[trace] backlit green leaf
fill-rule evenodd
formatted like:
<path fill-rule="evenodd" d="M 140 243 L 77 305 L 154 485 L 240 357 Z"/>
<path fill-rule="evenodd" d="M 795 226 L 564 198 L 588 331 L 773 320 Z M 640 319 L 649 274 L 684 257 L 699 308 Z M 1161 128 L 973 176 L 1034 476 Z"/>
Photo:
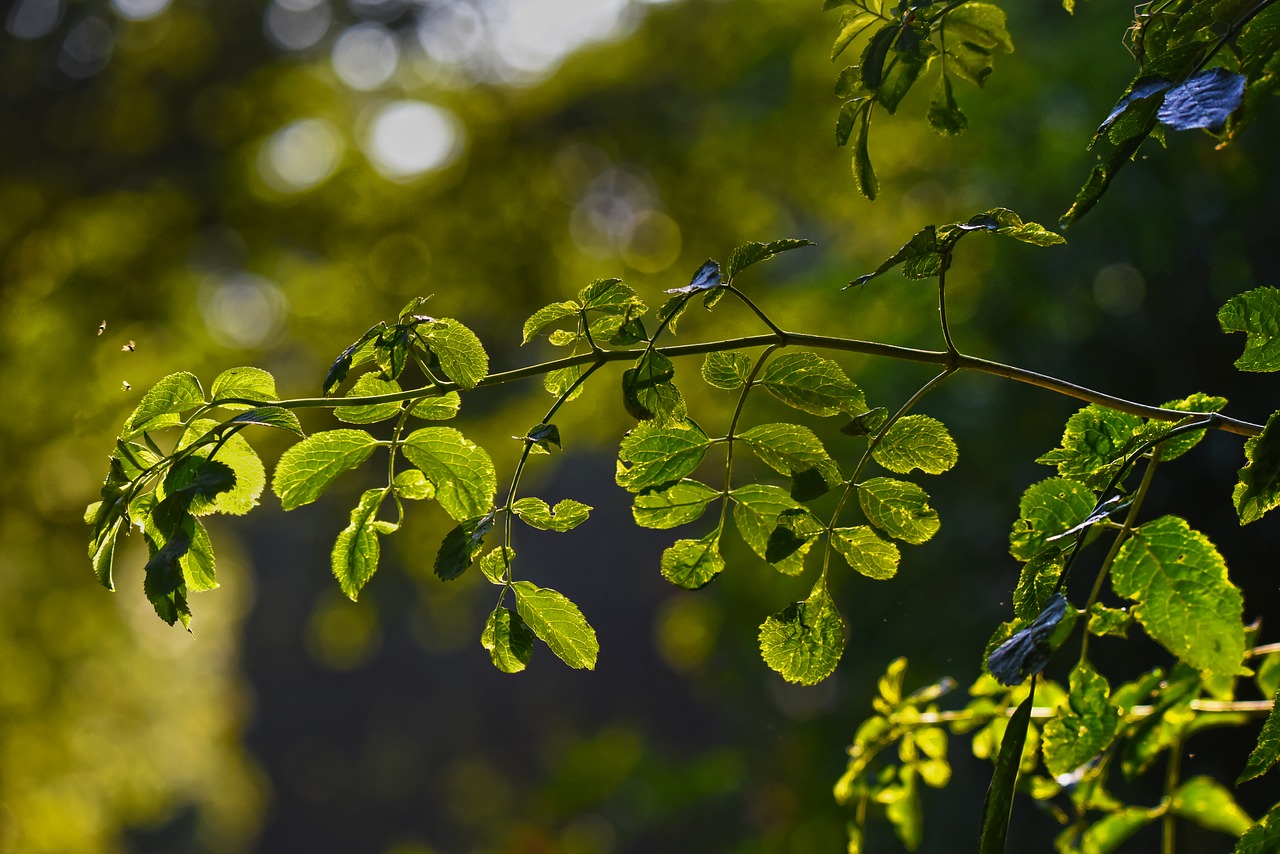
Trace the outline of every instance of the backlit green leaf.
<path fill-rule="evenodd" d="M 397 472 L 393 482 L 395 492 L 400 498 L 410 500 L 427 500 L 433 498 L 435 494 L 435 487 L 419 469 L 412 468 Z"/>
<path fill-rule="evenodd" d="M 489 653 L 494 666 L 504 673 L 516 673 L 524 670 L 531 659 L 534 635 L 515 611 L 502 607 L 498 607 L 489 615 L 481 636 L 481 644 Z"/>
<path fill-rule="evenodd" d="M 1115 851 L 1136 832 L 1156 819 L 1162 814 L 1162 810 L 1142 807 L 1125 807 L 1100 819 L 1086 829 L 1080 839 L 1080 851 L 1089 854 L 1110 854 Z"/>
<path fill-rule="evenodd" d="M 193 500 L 190 506 L 191 512 L 196 515 L 219 513 L 231 515 L 244 515 L 256 506 L 259 498 L 266 485 L 265 468 L 260 458 L 245 438 L 237 434 L 228 436 L 216 453 L 215 461 L 227 466 L 235 473 L 235 484 L 229 489 L 218 493 L 211 498 L 199 497 Z M 201 419 L 192 423 L 179 441 L 178 447 L 185 447 L 216 426 L 216 422 Z M 212 450 L 213 446 L 205 446 L 193 452 L 193 458 L 205 459 Z"/>
<path fill-rule="evenodd" d="M 564 301 L 550 304 L 536 311 L 524 324 L 522 344 L 526 344 L 545 327 L 563 318 L 577 316 L 581 307 L 576 301 Z"/>
<path fill-rule="evenodd" d="M 427 427 L 415 431 L 406 438 L 400 448 L 403 455 L 423 472 L 436 487 L 436 499 L 449 515 L 459 521 L 482 515 L 492 508 L 496 490 L 496 472 L 492 461 L 487 452 L 455 429 L 447 427 Z"/>
<path fill-rule="evenodd" d="M 660 424 L 653 422 L 640 422 L 623 440 L 620 446 L 616 479 L 619 486 L 636 493 L 678 481 L 695 471 L 702 461 L 711 442 L 704 432 L 691 422 Z"/>
<path fill-rule="evenodd" d="M 758 557 L 771 563 L 781 572 L 791 575 L 799 574 L 803 569 L 804 558 L 812 544 L 812 540 L 822 528 L 821 524 L 812 519 L 805 507 L 790 496 L 787 491 L 775 485 L 765 484 L 745 484 L 731 491 L 730 496 L 735 502 L 733 517 L 741 537 Z M 794 533 L 797 526 L 803 543 L 781 558 L 770 554 L 770 545 L 786 514 L 804 514 L 786 526 Z"/>
<path fill-rule="evenodd" d="M 179 563 L 182 569 L 184 581 L 189 592 L 199 592 L 215 589 L 219 586 L 215 576 L 215 560 L 212 542 L 204 525 L 197 519 L 192 518 L 191 544 L 188 550 L 180 559 Z"/>
<path fill-rule="evenodd" d="M 1224 333 L 1243 332 L 1247 334 L 1243 353 L 1235 363 L 1237 368 L 1247 371 L 1280 371 L 1280 289 L 1272 287 L 1259 287 L 1231 298 L 1218 312 L 1218 319 Z"/>
<path fill-rule="evenodd" d="M 339 533 L 331 554 L 332 571 L 344 594 L 354 601 L 358 599 L 359 592 L 376 571 L 380 555 L 380 548 L 377 536 L 376 514 L 387 493 L 381 489 L 372 489 L 363 493 L 356 507 L 351 511 L 349 525 Z"/>
<path fill-rule="evenodd" d="M 1231 854 L 1271 854 L 1280 849 L 1280 803 L 1271 808 L 1263 818 L 1243 835 Z"/>
<path fill-rule="evenodd" d="M 635 365 L 624 372 L 622 382 L 624 404 L 628 412 L 639 420 L 654 420 L 660 423 L 667 423 L 684 418 L 687 410 L 682 395 L 673 382 L 675 370 L 674 365 L 667 357 L 655 351 L 647 351 L 637 359 Z"/>
<path fill-rule="evenodd" d="M 917 469 L 929 474 L 939 474 L 952 468 L 958 460 L 958 452 L 954 441 L 941 421 L 924 415 L 908 415 L 895 422 L 874 448 L 872 454 L 877 463 L 894 473 L 905 474 Z"/>
<path fill-rule="evenodd" d="M 745 354 L 735 351 L 716 351 L 706 355 L 702 368 L 702 377 L 710 385 L 718 389 L 731 390 L 741 387 L 746 381 L 751 372 L 751 361 Z"/>
<path fill-rule="evenodd" d="M 1068 706 L 1059 710 L 1059 715 L 1045 723 L 1043 735 L 1044 764 L 1055 777 L 1067 774 L 1080 767 L 1107 748 L 1115 737 L 1120 720 L 1119 713 L 1109 702 L 1110 689 L 1106 679 L 1096 672 L 1087 661 L 1081 661 L 1071 672 Z"/>
<path fill-rule="evenodd" d="M 1230 791 L 1218 781 L 1206 776 L 1197 776 L 1185 781 L 1173 793 L 1171 811 L 1176 815 L 1194 822 L 1202 827 L 1239 837 L 1251 828 L 1254 822 L 1236 803 Z"/>
<path fill-rule="evenodd" d="M 673 484 L 665 489 L 642 493 L 636 496 L 632 508 L 633 516 L 637 525 L 648 528 L 667 529 L 694 521 L 702 515 L 709 504 L 720 496 L 720 492 L 700 482 L 687 478 Z"/>
<path fill-rule="evenodd" d="M 512 504 L 512 510 L 527 524 L 534 528 L 559 532 L 564 532 L 576 527 L 587 520 L 591 507 L 572 499 L 566 499 L 557 503 L 554 508 L 550 508 L 542 499 L 534 497 L 521 498 Z"/>
<path fill-rule="evenodd" d="M 724 569 L 725 563 L 719 552 L 720 529 L 716 529 L 698 540 L 682 539 L 677 541 L 663 552 L 661 559 L 661 573 L 666 580 L 682 588 L 693 590 L 704 586 Z"/>
<path fill-rule="evenodd" d="M 821 682 L 833 672 L 842 655 L 844 640 L 844 622 L 821 581 L 804 601 L 795 603 L 766 619 L 760 630 L 759 640 L 762 655 L 767 665 L 780 674 L 788 682 L 811 685 Z"/>
<path fill-rule="evenodd" d="M 340 474 L 361 464 L 372 454 L 377 442 L 368 432 L 358 430 L 339 429 L 316 433 L 290 447 L 281 457 L 273 476 L 272 489 L 281 501 L 284 510 L 290 510 L 316 500 Z"/>
<path fill-rule="evenodd" d="M 900 557 L 900 553 L 896 545 L 882 538 L 871 528 L 867 526 L 836 528 L 832 533 L 831 546 L 846 559 L 851 567 L 864 576 L 879 580 L 891 578 L 896 574 Z"/>
<path fill-rule="evenodd" d="M 1071 529 L 1088 517 L 1095 507 L 1096 500 L 1093 492 L 1083 484 L 1064 478 L 1050 478 L 1029 486 L 1020 499 L 1020 518 L 1014 523 L 1010 538 L 1010 551 L 1013 557 L 1021 561 L 1030 560 L 1047 548 L 1059 550 L 1071 544 L 1062 540 L 1046 547 L 1047 539 Z"/>
<path fill-rule="evenodd" d="M 1260 776 L 1270 770 L 1280 758 L 1280 690 L 1273 697 L 1273 706 L 1262 727 L 1257 744 L 1249 756 L 1245 768 L 1236 780 L 1237 785 Z"/>
<path fill-rule="evenodd" d="M 887 478 L 872 478 L 858 485 L 859 502 L 869 522 L 892 537 L 913 544 L 920 544 L 930 539 L 939 529 L 940 521 L 936 512 L 928 503 L 928 495 L 922 488 L 913 483 Z"/>
<path fill-rule="evenodd" d="M 480 560 L 479 565 L 481 572 L 490 583 L 497 585 L 505 585 L 509 572 L 509 568 L 515 557 L 514 549 L 504 546 L 498 546 L 486 553 Z"/>
<path fill-rule="evenodd" d="M 582 366 L 577 365 L 566 368 L 553 370 L 544 375 L 543 380 L 544 389 L 553 396 L 560 397 L 569 392 L 565 400 L 570 401 L 575 399 L 582 393 L 584 386 L 578 381 L 583 372 Z"/>
<path fill-rule="evenodd" d="M 483 541 L 494 525 L 495 514 L 491 511 L 485 515 L 463 520 L 445 535 L 434 562 L 433 570 L 438 577 L 446 581 L 452 580 L 462 575 L 470 566 L 483 547 Z"/>
<path fill-rule="evenodd" d="M 1256 521 L 1280 503 L 1280 411 L 1270 416 L 1260 436 L 1247 439 L 1244 445 L 1246 464 L 1239 472 L 1239 480 L 1233 491 L 1233 502 L 1242 525 Z"/>
<path fill-rule="evenodd" d="M 585 309 L 600 312 L 607 315 L 631 315 L 636 316 L 645 312 L 647 308 L 634 289 L 615 278 L 598 279 L 579 291 L 578 300 Z"/>
<path fill-rule="evenodd" d="M 117 516 L 109 525 L 105 527 L 100 537 L 90 544 L 89 553 L 95 576 L 100 584 L 108 590 L 115 590 L 112 569 L 117 538 L 123 526 L 123 518 Z"/>
<path fill-rule="evenodd" d="M 566 664 L 577 669 L 594 669 L 599 647 L 595 631 L 587 622 L 576 605 L 557 591 L 549 588 L 540 588 L 528 581 L 517 581 L 512 586 L 517 605 L 517 612 L 534 634 L 541 640 Z"/>
<path fill-rule="evenodd" d="M 1094 489 L 1103 489 L 1117 470 L 1120 463 L 1145 440 L 1145 423 L 1142 418 L 1092 404 L 1074 413 L 1068 420 L 1059 447 L 1037 458 L 1038 463 L 1056 466 L 1060 476 L 1078 481 Z"/>
<path fill-rule="evenodd" d="M 229 421 L 233 424 L 240 424 L 264 426 L 285 430 L 301 437 L 305 437 L 299 419 L 292 412 L 281 407 L 273 406 L 265 406 L 249 409 L 239 413 Z"/>
<path fill-rule="evenodd" d="M 488 373 L 489 358 L 479 338 L 467 327 L 458 321 L 450 318 L 440 318 L 429 325 L 417 327 L 417 332 L 437 359 L 446 376 L 464 389 L 474 388 Z"/>
<path fill-rule="evenodd" d="M 179 372 L 164 377 L 145 393 L 138 405 L 125 422 L 121 437 L 127 439 L 147 429 L 179 423 L 177 415 L 204 403 L 204 395 L 198 380 L 193 373 Z"/>
<path fill-rule="evenodd" d="M 811 241 L 804 239 L 782 239 L 765 243 L 753 242 L 745 244 L 734 249 L 730 256 L 726 277 L 731 281 L 736 275 L 754 264 L 767 260 L 783 252 L 807 246 L 816 245 Z"/>
<path fill-rule="evenodd" d="M 340 406 L 333 409 L 333 414 L 336 419 L 347 423 L 360 424 L 374 423 L 395 417 L 401 410 L 401 402 L 379 404 Z M 399 384 L 392 380 L 384 379 L 375 372 L 361 374 L 347 393 L 346 397 L 362 397 L 397 393 L 401 391 Z"/>
<path fill-rule="evenodd" d="M 221 402 L 236 398 L 243 398 L 258 402 L 278 400 L 274 377 L 266 371 L 255 367 L 236 367 L 223 372 L 216 377 L 211 386 L 210 393 L 210 401 L 222 405 L 224 409 L 250 409 L 255 404 L 243 403 L 226 404 Z"/>
<path fill-rule="evenodd" d="M 854 121 L 852 166 L 856 184 L 860 193 L 869 200 L 877 198 L 879 186 L 869 154 L 869 128 L 874 101 L 866 100 L 861 108 L 858 120 Z"/>
<path fill-rule="evenodd" d="M 1243 603 L 1240 591 L 1228 580 L 1225 561 L 1205 535 L 1191 529 L 1185 520 L 1167 515 L 1139 527 L 1121 549 L 1111 569 L 1112 586 L 1118 594 L 1136 602 L 1130 610 L 1149 635 L 1184 662 L 1207 675 L 1231 676 L 1245 672 L 1241 664 L 1245 643 L 1242 621 Z"/>
<path fill-rule="evenodd" d="M 864 395 L 835 362 L 808 351 L 780 354 L 767 364 L 759 380 L 759 385 L 775 397 L 789 406 L 814 415 L 828 416 L 843 412 L 855 416 L 868 410 Z"/>
<path fill-rule="evenodd" d="M 828 475 L 827 482 L 838 482 L 842 479 L 834 462 L 829 456 L 818 437 L 808 428 L 793 423 L 770 423 L 756 426 L 738 435 L 737 439 L 750 448 L 761 460 L 779 473 L 790 475 L 816 468 Z"/>
<path fill-rule="evenodd" d="M 456 416 L 459 410 L 461 401 L 460 397 L 455 390 L 442 395 L 438 395 L 425 398 L 417 402 L 410 411 L 411 416 L 425 420 L 448 420 Z"/>

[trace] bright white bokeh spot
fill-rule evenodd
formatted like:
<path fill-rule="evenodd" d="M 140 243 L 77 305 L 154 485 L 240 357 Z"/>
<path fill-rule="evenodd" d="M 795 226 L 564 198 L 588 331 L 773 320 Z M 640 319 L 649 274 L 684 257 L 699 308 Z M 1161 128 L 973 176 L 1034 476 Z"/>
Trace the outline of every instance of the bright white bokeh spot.
<path fill-rule="evenodd" d="M 334 42 L 331 59 L 335 73 L 350 88 L 362 91 L 377 89 L 390 80 L 397 68 L 400 57 L 399 45 L 394 35 L 388 28 L 376 23 L 365 23 L 348 28 Z"/>
<path fill-rule="evenodd" d="M 6 20 L 6 28 L 10 34 L 18 38 L 28 40 L 39 38 L 53 31 L 61 18 L 64 6 L 62 0 L 19 0 L 9 10 Z"/>
<path fill-rule="evenodd" d="M 152 18 L 162 13 L 169 7 L 171 0 L 111 0 L 111 5 L 118 15 L 129 20 L 140 21 Z"/>
<path fill-rule="evenodd" d="M 477 9 L 469 4 L 453 3 L 438 8 L 432 7 L 419 18 L 418 37 L 423 49 L 432 59 L 445 64 L 465 64 L 478 58 L 483 52 L 485 41 L 484 24 Z"/>
<path fill-rule="evenodd" d="M 261 145 L 259 150 L 258 169 L 264 181 L 274 190 L 285 193 L 299 192 L 314 187 L 331 176 L 336 169 L 343 151 L 342 139 L 332 125 L 322 119 L 305 119 L 290 124 L 280 129 Z"/>
<path fill-rule="evenodd" d="M 115 39 L 111 27 L 100 18 L 95 16 L 89 16 L 77 23 L 67 35 L 58 58 L 58 68 L 70 77 L 88 78 L 102 70 L 108 64 L 114 49 Z"/>
<path fill-rule="evenodd" d="M 407 179 L 445 167 L 456 159 L 464 145 L 464 134 L 459 122 L 447 110 L 419 101 L 396 101 L 381 107 L 370 122 L 365 147 L 371 163 L 383 176 L 394 179 Z"/>
<path fill-rule="evenodd" d="M 303 50 L 314 46 L 325 36 L 331 22 L 332 12 L 326 0 L 273 0 L 264 14 L 264 30 L 270 41 L 278 47 L 287 50 Z"/>
<path fill-rule="evenodd" d="M 275 285 L 261 275 L 245 272 L 240 272 L 224 277 L 211 277 L 201 284 L 198 302 L 202 317 L 211 336 L 222 346 L 248 349 L 269 345 L 283 331 L 288 305 L 287 299 Z"/>

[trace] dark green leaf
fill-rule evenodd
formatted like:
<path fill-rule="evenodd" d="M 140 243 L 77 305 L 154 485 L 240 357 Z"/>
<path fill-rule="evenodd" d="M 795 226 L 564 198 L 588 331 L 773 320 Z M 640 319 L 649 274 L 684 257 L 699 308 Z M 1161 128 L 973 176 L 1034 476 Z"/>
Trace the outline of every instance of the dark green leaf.
<path fill-rule="evenodd" d="M 1256 746 L 1251 753 L 1243 770 L 1235 782 L 1237 786 L 1264 774 L 1272 768 L 1280 758 L 1280 689 L 1273 696 L 1273 706 L 1262 727 Z"/>
<path fill-rule="evenodd" d="M 348 372 L 354 363 L 357 352 L 367 343 L 373 340 L 384 327 L 380 323 L 366 331 L 363 336 L 348 347 L 338 356 L 329 369 L 322 383 L 322 394 L 326 396 L 345 380 Z"/>
<path fill-rule="evenodd" d="M 386 379 L 397 379 L 408 362 L 410 347 L 410 327 L 406 325 L 395 325 L 381 331 L 374 343 L 373 356 L 375 362 Z"/>
<path fill-rule="evenodd" d="M 290 510 L 313 501 L 342 473 L 359 465 L 370 456 L 378 442 L 365 431 L 345 429 L 315 433 L 286 450 L 276 467 L 272 482 L 273 491 L 281 500 L 283 509 Z"/>
<path fill-rule="evenodd" d="M 1231 298 L 1219 311 L 1217 317 L 1224 333 L 1246 332 L 1246 341 L 1243 353 L 1233 364 L 1242 371 L 1280 371 L 1280 289 L 1272 287 L 1260 287 Z"/>
<path fill-rule="evenodd" d="M 1034 696 L 1034 689 L 1017 708 L 1004 731 L 991 782 L 983 805 L 979 849 L 979 854 L 1004 854 L 1016 782 L 1031 715 Z"/>
<path fill-rule="evenodd" d="M 719 552 L 720 529 L 716 529 L 698 540 L 682 539 L 677 541 L 663 552 L 661 559 L 661 573 L 666 580 L 679 587 L 691 590 L 705 586 L 724 569 L 725 563 Z"/>
<path fill-rule="evenodd" d="M 1280 803 L 1271 808 L 1263 818 L 1243 835 L 1231 854 L 1271 854 L 1280 849 Z"/>
<path fill-rule="evenodd" d="M 841 29 L 831 51 L 831 60 L 835 59 L 862 33 L 882 19 L 876 14 L 865 9 L 858 8 L 843 15 L 840 24 Z M 843 0 L 825 0 L 824 9 L 829 9 L 842 4 Z"/>
<path fill-rule="evenodd" d="M 1112 586 L 1118 594 L 1136 602 L 1130 611 L 1150 636 L 1183 661 L 1207 675 L 1232 676 L 1246 672 L 1241 663 L 1245 646 L 1242 622 L 1243 603 L 1240 591 L 1229 581 L 1224 560 L 1206 536 L 1191 529 L 1185 520 L 1167 515 L 1139 527 L 1121 549 L 1111 569 Z"/>
<path fill-rule="evenodd" d="M 551 444 L 558 448 L 562 448 L 560 432 L 555 424 L 547 423 L 541 423 L 528 430 L 526 438 L 545 449 Z"/>
<path fill-rule="evenodd" d="M 266 406 L 249 409 L 238 414 L 231 419 L 231 423 L 266 426 L 291 432 L 300 437 L 305 437 L 298 418 L 290 411 L 281 407 L 273 406 Z"/>
<path fill-rule="evenodd" d="M 1280 503 L 1280 411 L 1270 416 L 1260 436 L 1248 439 L 1244 446 L 1246 464 L 1239 472 L 1239 480 L 1233 492 L 1233 501 L 1242 525 L 1256 521 Z"/>
<path fill-rule="evenodd" d="M 660 423 L 678 421 L 686 416 L 686 406 L 679 390 L 672 382 L 675 372 L 673 363 L 663 354 L 649 350 L 640 356 L 634 366 L 624 372 L 622 382 L 624 406 L 632 416 L 642 421 L 653 420 Z"/>
<path fill-rule="evenodd" d="M 401 453 L 413 464 L 423 471 L 436 488 L 436 499 L 449 515 L 459 521 L 482 515 L 492 508 L 497 486 L 495 468 L 487 452 L 451 427 L 427 427 L 415 431 L 406 438 L 400 447 Z"/>
<path fill-rule="evenodd" d="M 581 669 L 594 669 L 599 649 L 596 634 L 575 605 L 560 593 L 548 588 L 540 588 L 528 581 L 517 581 L 512 586 L 517 604 L 517 611 L 534 634 L 541 640 L 563 661 L 571 667 Z"/>
<path fill-rule="evenodd" d="M 806 685 L 818 684 L 833 672 L 841 657 L 844 643 L 844 623 L 824 585 L 820 581 L 806 600 L 792 604 L 780 612 L 769 617 L 761 627 L 759 638 L 762 655 L 767 665 L 780 674 L 786 681 Z"/>
<path fill-rule="evenodd" d="M 888 411 L 883 407 L 876 407 L 854 417 L 851 422 L 840 428 L 841 433 L 852 436 L 867 436 L 879 432 L 888 417 Z"/>
<path fill-rule="evenodd" d="M 933 92 L 927 118 L 932 129 L 944 136 L 954 136 L 963 132 L 967 127 L 967 118 L 954 98 L 950 78 L 944 72 L 941 76 Z"/>
<path fill-rule="evenodd" d="M 928 505 L 928 496 L 923 489 L 913 483 L 887 478 L 872 478 L 858 485 L 858 493 L 860 504 L 869 522 L 876 527 L 893 537 L 912 544 L 920 544 L 929 540 L 939 529 L 940 523 L 937 513 Z"/>
<path fill-rule="evenodd" d="M 860 193 L 869 200 L 874 200 L 878 194 L 878 181 L 873 168 L 869 153 L 869 127 L 875 100 L 867 99 L 860 108 L 860 120 L 855 122 L 854 127 L 853 146 L 854 150 L 852 165 L 856 184 Z"/>
<path fill-rule="evenodd" d="M 517 612 L 498 606 L 488 617 L 481 638 L 482 646 L 489 651 L 491 659 L 495 667 L 505 673 L 516 673 L 524 670 L 531 658 L 534 636 Z"/>
<path fill-rule="evenodd" d="M 493 528 L 495 515 L 492 511 L 483 515 L 464 520 L 448 532 L 443 540 L 434 562 L 433 570 L 438 577 L 446 581 L 455 579 L 463 574 L 469 567 L 483 547 L 483 539 Z"/>
<path fill-rule="evenodd" d="M 883 262 L 871 273 L 860 276 L 849 283 L 848 287 L 862 285 L 893 268 L 905 262 L 925 258 L 938 258 L 938 269 L 941 269 L 941 258 L 935 225 L 929 225 L 919 231 L 895 253 Z"/>
<path fill-rule="evenodd" d="M 235 484 L 229 489 L 218 493 L 210 500 L 202 496 L 194 497 L 190 504 L 190 511 L 197 516 L 213 513 L 221 513 L 231 515 L 244 515 L 255 507 L 266 484 L 265 468 L 260 458 L 247 441 L 241 435 L 228 435 L 216 453 L 215 461 L 231 468 L 235 476 Z M 192 423 L 178 442 L 178 448 L 185 448 L 197 441 L 219 426 L 215 421 L 201 419 Z M 214 446 L 206 445 L 193 452 L 191 459 L 203 459 L 208 457 Z"/>
<path fill-rule="evenodd" d="M 868 90 L 874 91 L 880 87 L 884 79 L 884 68 L 890 47 L 901 29 L 897 23 L 889 23 L 874 33 L 864 49 L 858 66 L 862 86 Z"/>

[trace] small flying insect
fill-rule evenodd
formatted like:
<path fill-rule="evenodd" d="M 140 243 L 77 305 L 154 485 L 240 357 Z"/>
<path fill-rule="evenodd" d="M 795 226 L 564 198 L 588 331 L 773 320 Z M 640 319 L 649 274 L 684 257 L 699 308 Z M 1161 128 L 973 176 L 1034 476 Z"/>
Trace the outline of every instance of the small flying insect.
<path fill-rule="evenodd" d="M 122 391 L 128 391 L 132 388 L 131 384 L 127 381 L 122 381 Z"/>
<path fill-rule="evenodd" d="M 122 345 L 121 350 L 123 352 L 134 352 L 136 348 L 136 342 L 133 340 L 129 340 L 126 344 Z"/>
<path fill-rule="evenodd" d="M 107 326 L 107 322 L 104 318 L 98 326 L 97 331 L 97 335 L 100 336 L 105 332 Z"/>

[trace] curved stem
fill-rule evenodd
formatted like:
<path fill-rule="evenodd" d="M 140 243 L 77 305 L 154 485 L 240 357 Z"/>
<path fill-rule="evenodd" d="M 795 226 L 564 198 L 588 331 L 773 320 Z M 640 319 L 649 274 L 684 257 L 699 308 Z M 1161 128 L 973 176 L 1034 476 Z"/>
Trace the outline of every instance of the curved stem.
<path fill-rule="evenodd" d="M 722 494 L 722 502 L 719 528 L 723 530 L 729 506 L 728 494 L 731 488 L 735 439 L 736 430 L 748 396 L 760 372 L 771 354 L 782 345 L 778 344 L 769 347 L 759 356 L 740 394 L 725 437 L 726 447 L 725 482 Z"/>

